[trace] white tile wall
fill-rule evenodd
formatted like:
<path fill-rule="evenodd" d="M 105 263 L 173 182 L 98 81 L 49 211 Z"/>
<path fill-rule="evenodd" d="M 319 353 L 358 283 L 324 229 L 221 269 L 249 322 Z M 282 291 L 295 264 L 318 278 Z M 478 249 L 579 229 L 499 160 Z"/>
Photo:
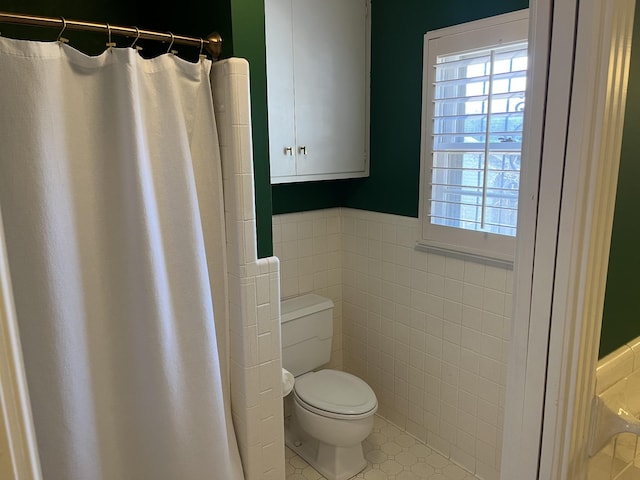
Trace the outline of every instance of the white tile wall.
<path fill-rule="evenodd" d="M 636 416 L 640 411 L 640 336 L 601 359 L 598 363 L 596 374 L 596 395 L 606 395 L 615 391 L 622 391 L 627 401 L 627 408 Z M 628 480 L 640 478 L 640 443 L 637 436 L 628 433 L 615 436 L 600 452 L 589 459 L 588 470 L 588 480 Z"/>
<path fill-rule="evenodd" d="M 313 292 L 331 299 L 334 304 L 334 315 L 332 353 L 328 367 L 342 369 L 342 248 L 340 208 L 273 216 L 273 235 L 274 255 L 280 259 L 281 271 L 281 298 L 287 298 Z"/>
<path fill-rule="evenodd" d="M 367 381 L 377 393 L 380 404 L 380 414 L 481 478 L 498 479 L 499 475 L 507 355 L 510 326 L 512 271 L 501 268 L 414 250 L 415 241 L 419 238 L 419 219 L 348 209 L 342 211 L 343 239 L 343 301 L 344 367 Z"/>
<path fill-rule="evenodd" d="M 229 284 L 230 356 L 231 409 L 246 480 L 280 480 L 284 478 L 284 441 L 281 382 L 280 311 L 280 287 L 279 262 L 276 257 L 257 259 L 249 96 L 249 76 L 248 63 L 242 59 L 229 59 L 212 64 L 212 81 L 215 111 L 222 159 L 227 237 L 227 267 Z"/>
<path fill-rule="evenodd" d="M 312 291 L 319 293 L 328 288 L 333 299 L 342 299 L 342 367 L 366 380 L 376 392 L 380 404 L 379 413 L 479 477 L 489 479 L 499 479 L 507 352 L 510 325 L 512 272 L 505 269 L 414 250 L 418 232 L 418 219 L 350 209 L 334 209 L 274 216 L 274 252 L 282 261 L 282 298 Z M 320 226 L 314 230 L 315 221 L 324 224 L 323 218 L 332 226 L 326 231 Z M 320 280 L 326 277 L 319 272 L 326 272 L 332 283 L 328 287 Z M 324 255 L 323 245 L 330 245 L 328 255 Z M 334 344 L 341 340 L 334 335 Z M 319 246 L 316 252 L 309 246 Z"/>

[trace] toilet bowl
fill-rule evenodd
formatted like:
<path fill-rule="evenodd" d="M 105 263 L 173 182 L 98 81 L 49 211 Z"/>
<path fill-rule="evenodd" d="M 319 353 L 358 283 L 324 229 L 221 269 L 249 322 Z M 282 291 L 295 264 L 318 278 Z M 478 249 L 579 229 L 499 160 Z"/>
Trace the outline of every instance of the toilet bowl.
<path fill-rule="evenodd" d="M 375 394 L 367 384 L 356 376 L 340 371 L 327 369 L 308 373 L 296 379 L 297 389 L 294 385 L 293 398 L 294 411 L 289 426 L 288 445 L 329 480 L 345 480 L 357 474 L 367 466 L 362 447 L 362 441 L 372 432 L 374 415 L 377 409 L 377 400 Z"/>
<path fill-rule="evenodd" d="M 354 375 L 333 369 L 314 370 L 328 362 L 331 350 L 333 302 L 317 295 L 310 294 L 282 302 L 282 327 L 283 367 L 292 372 L 295 378 L 293 391 L 286 400 L 289 408 L 285 408 L 285 439 L 287 446 L 303 458 L 328 480 L 345 480 L 359 473 L 366 465 L 361 442 L 372 432 L 374 417 L 378 403 L 374 392 L 366 382 Z"/>

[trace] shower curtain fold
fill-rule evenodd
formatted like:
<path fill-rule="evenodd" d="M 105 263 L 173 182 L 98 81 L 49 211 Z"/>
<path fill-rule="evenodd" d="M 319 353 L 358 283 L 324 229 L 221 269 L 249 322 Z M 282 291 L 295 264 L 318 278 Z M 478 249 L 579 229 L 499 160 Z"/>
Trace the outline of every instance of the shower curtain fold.
<path fill-rule="evenodd" d="M 65 44 L 0 39 L 0 204 L 25 366 L 43 474 L 47 480 L 162 480 L 241 479 L 242 471 L 229 406 L 227 343 L 228 328 L 225 241 L 220 161 L 209 80 L 210 62 L 189 63 L 169 53 L 153 59 L 142 59 L 134 49 L 110 49 L 96 57 L 89 57 Z"/>

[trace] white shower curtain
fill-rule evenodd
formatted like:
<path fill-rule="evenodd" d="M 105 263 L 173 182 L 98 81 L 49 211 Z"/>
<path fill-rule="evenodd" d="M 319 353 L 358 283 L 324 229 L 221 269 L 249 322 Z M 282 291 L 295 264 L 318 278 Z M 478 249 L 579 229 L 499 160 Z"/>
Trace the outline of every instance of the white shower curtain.
<path fill-rule="evenodd" d="M 209 79 L 210 61 L 191 63 L 170 54 L 143 60 L 134 49 L 114 48 L 92 58 L 64 44 L 0 39 L 0 205 L 32 409 L 43 474 L 46 480 L 229 480 L 243 478 L 229 407 L 227 363 L 227 327 L 225 242 L 219 154 Z"/>

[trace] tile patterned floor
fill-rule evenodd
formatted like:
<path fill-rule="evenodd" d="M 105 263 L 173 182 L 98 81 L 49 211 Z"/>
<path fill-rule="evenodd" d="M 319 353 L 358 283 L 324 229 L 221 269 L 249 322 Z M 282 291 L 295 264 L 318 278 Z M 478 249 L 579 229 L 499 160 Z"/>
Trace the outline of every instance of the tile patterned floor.
<path fill-rule="evenodd" d="M 367 465 L 366 469 L 352 478 L 371 480 L 476 480 L 475 476 L 454 464 L 447 459 L 380 417 L 376 416 L 372 433 L 363 443 Z M 325 478 L 316 471 L 289 448 L 285 448 L 285 464 L 286 480 L 321 480 Z"/>

